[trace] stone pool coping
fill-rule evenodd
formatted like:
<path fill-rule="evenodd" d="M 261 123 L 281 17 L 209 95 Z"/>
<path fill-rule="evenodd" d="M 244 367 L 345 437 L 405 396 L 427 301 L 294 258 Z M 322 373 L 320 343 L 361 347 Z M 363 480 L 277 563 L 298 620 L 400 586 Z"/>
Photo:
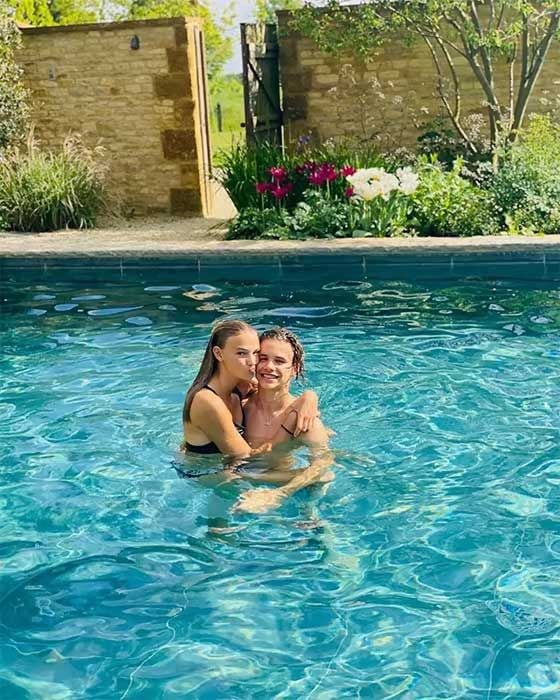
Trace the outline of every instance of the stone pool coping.
<path fill-rule="evenodd" d="M 87 231 L 64 231 L 36 234 L 0 233 L 0 259 L 13 262 L 17 259 L 44 261 L 48 259 L 92 259 L 119 260 L 147 258 L 154 259 L 189 258 L 219 259 L 225 263 L 230 258 L 258 264 L 276 258 L 297 258 L 313 256 L 340 258 L 375 257 L 406 257 L 417 256 L 422 258 L 456 256 L 519 258 L 528 256 L 534 260 L 539 256 L 551 255 L 556 260 L 560 255 L 560 235 L 536 236 L 494 236 L 466 238 L 416 238 L 372 239 L 368 238 L 295 241 L 275 241 L 223 240 L 224 221 L 199 220 L 186 231 L 184 227 L 177 226 L 152 228 L 102 229 Z"/>

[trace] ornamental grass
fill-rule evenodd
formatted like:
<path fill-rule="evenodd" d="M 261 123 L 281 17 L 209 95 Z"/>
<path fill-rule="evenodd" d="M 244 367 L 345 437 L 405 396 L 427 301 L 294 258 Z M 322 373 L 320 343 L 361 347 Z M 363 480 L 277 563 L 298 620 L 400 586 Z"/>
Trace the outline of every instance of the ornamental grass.
<path fill-rule="evenodd" d="M 103 161 L 103 150 L 99 147 L 92 149 L 86 147 L 78 136 L 68 136 L 59 152 L 41 151 L 31 135 L 25 149 L 14 148 L 0 154 L 0 229 L 24 232 L 39 232 L 70 228 L 80 229 L 93 227 L 97 217 L 106 204 L 105 191 L 107 168 Z"/>

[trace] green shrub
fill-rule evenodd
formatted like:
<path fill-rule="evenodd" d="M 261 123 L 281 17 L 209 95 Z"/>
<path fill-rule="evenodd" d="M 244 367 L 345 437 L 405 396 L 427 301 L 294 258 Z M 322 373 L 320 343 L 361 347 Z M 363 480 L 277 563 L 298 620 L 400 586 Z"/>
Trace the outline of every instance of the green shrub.
<path fill-rule="evenodd" d="M 20 46 L 21 40 L 19 31 L 13 17 L 13 11 L 5 0 L 0 0 L 0 151 L 5 148 L 23 132 L 28 118 L 27 92 L 24 88 L 22 80 L 23 70 L 15 63 L 14 50 Z"/>
<path fill-rule="evenodd" d="M 521 131 L 516 142 L 501 152 L 499 170 L 488 183 L 488 188 L 495 201 L 502 225 L 513 233 L 558 233 L 560 229 L 560 126 L 552 123 L 549 117 L 537 116 L 532 118 L 527 128 Z"/>
<path fill-rule="evenodd" d="M 13 149 L 0 158 L 0 221 L 6 229 L 17 231 L 49 231 L 64 228 L 88 228 L 95 224 L 96 217 L 104 204 L 104 184 L 106 169 L 100 162 L 101 151 L 88 149 L 75 137 L 67 138 L 60 153 L 39 152 L 30 139 L 26 153 L 19 149 Z"/>
<path fill-rule="evenodd" d="M 289 238 L 289 224 L 286 223 L 286 211 L 272 208 L 265 208 L 247 207 L 242 209 L 229 225 L 227 235 L 227 239 L 249 239 L 272 238 Z"/>
<path fill-rule="evenodd" d="M 412 214 L 415 226 L 420 235 L 433 236 L 465 236 L 494 234 L 498 232 L 498 223 L 493 198 L 488 192 L 479 188 L 461 176 L 463 161 L 458 158 L 449 172 L 444 171 L 441 166 L 432 161 L 424 161 L 420 168 L 420 184 L 412 198 Z"/>
<path fill-rule="evenodd" d="M 276 145 L 265 143 L 255 147 L 249 147 L 245 144 L 238 143 L 228 150 L 220 151 L 215 159 L 218 167 L 216 177 L 227 192 L 237 210 L 241 212 L 244 208 L 260 206 L 260 198 L 255 187 L 256 183 L 268 178 L 267 171 L 270 167 L 282 166 L 286 167 L 290 165 L 280 149 Z"/>
<path fill-rule="evenodd" d="M 302 201 L 297 204 L 291 216 L 291 237 L 300 239 L 309 238 L 327 238 L 347 236 L 351 235 L 349 213 L 349 203 L 340 200 L 327 198 L 318 191 L 311 190 L 305 193 Z"/>
<path fill-rule="evenodd" d="M 285 208 L 274 208 L 270 207 L 262 209 L 252 207 L 244 208 L 230 224 L 228 231 L 227 238 L 232 239 L 281 239 L 331 238 L 351 235 L 349 228 L 349 205 L 342 202 L 323 198 L 317 193 L 313 192 L 304 195 L 305 201 L 299 202 L 291 212 Z"/>

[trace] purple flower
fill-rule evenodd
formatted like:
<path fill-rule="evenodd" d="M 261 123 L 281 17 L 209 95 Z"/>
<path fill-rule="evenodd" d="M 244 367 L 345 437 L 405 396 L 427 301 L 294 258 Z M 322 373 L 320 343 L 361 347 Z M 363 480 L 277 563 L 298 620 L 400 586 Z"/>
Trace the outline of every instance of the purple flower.
<path fill-rule="evenodd" d="M 353 187 L 347 187 L 344 191 L 345 196 L 349 198 L 353 196 L 354 195 L 354 191 Z"/>
<path fill-rule="evenodd" d="M 257 182 L 255 185 L 257 193 L 259 194 L 263 194 L 270 190 L 272 186 L 268 183 L 264 182 Z"/>

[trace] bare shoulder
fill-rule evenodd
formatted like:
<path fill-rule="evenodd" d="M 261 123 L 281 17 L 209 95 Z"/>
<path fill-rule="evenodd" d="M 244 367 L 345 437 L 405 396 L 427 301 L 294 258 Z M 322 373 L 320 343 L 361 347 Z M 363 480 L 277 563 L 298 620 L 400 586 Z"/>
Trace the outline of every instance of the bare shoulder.
<path fill-rule="evenodd" d="M 220 413 L 227 410 L 226 406 L 219 396 L 208 390 L 202 389 L 196 393 L 191 404 L 191 416 L 201 416 L 208 415 L 208 413 Z"/>

